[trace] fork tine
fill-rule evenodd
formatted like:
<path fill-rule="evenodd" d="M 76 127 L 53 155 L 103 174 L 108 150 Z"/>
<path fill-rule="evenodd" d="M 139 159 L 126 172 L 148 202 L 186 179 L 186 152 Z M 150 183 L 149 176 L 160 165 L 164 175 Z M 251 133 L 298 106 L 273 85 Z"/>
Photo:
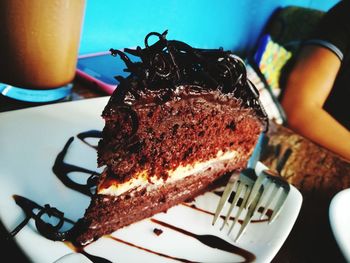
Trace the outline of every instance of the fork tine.
<path fill-rule="evenodd" d="M 245 187 L 245 191 L 243 199 L 243 201 L 239 207 L 239 208 L 236 214 L 233 222 L 232 223 L 228 232 L 228 234 L 230 234 L 234 226 L 237 222 L 238 221 L 241 214 L 246 205 L 246 201 L 250 193 L 249 188 L 246 184 Z"/>
<path fill-rule="evenodd" d="M 246 208 L 250 206 L 255 197 L 258 193 L 261 186 L 262 186 L 263 182 L 267 176 L 267 174 L 263 173 L 261 173 L 257 178 L 257 179 L 254 184 L 249 196 L 246 204 Z"/>
<path fill-rule="evenodd" d="M 248 211 L 245 218 L 237 235 L 235 239 L 235 242 L 239 241 L 238 240 L 244 232 L 253 215 L 257 209 L 258 207 L 257 205 L 261 197 L 263 191 L 263 187 L 261 187 L 258 192 L 253 201 L 251 205 L 249 206 Z"/>
<path fill-rule="evenodd" d="M 268 198 L 265 204 L 264 203 L 264 208 L 262 212 L 261 213 L 261 218 L 265 215 L 269 208 L 270 208 L 271 204 L 273 201 L 277 196 L 277 195 L 279 188 L 274 182 L 270 181 L 269 181 L 268 185 L 266 188 L 266 189 L 263 194 L 264 198 Z M 266 192 L 266 196 L 265 194 Z M 271 189 L 273 190 L 270 190 Z"/>
<path fill-rule="evenodd" d="M 269 224 L 273 222 L 280 212 L 286 200 L 290 190 L 290 186 L 288 182 L 283 179 L 279 174 L 274 171 L 267 169 L 260 172 L 258 177 L 255 171 L 255 168 L 248 167 L 240 172 L 239 176 L 235 173 L 231 175 L 228 183 L 225 188 L 216 210 L 212 224 L 214 225 L 223 209 L 223 208 L 232 194 L 233 199 L 227 212 L 220 230 L 222 230 L 231 218 L 231 214 L 235 206 L 238 206 L 237 210 L 232 223 L 229 228 L 228 235 L 231 233 L 234 227 L 240 219 L 243 210 L 246 210 L 243 221 L 235 239 L 235 243 L 241 237 L 251 220 L 261 207 L 262 208 L 261 217 L 267 216 Z M 238 207 L 239 198 L 243 198 L 241 203 Z M 268 215 L 268 211 L 272 210 L 271 216 Z"/>
<path fill-rule="evenodd" d="M 236 192 L 235 192 L 233 200 L 227 213 L 224 221 L 222 226 L 220 230 L 222 230 L 229 219 L 232 211 L 233 209 L 236 205 L 238 201 L 241 194 L 241 192 L 243 188 L 244 184 L 242 182 L 238 181 L 237 180 L 237 184 L 238 184 Z"/>
<path fill-rule="evenodd" d="M 222 196 L 217 207 L 212 223 L 213 226 L 216 222 L 226 202 L 229 198 L 235 183 L 237 181 L 236 174 L 232 174 L 230 178 L 228 183 L 225 188 Z"/>
<path fill-rule="evenodd" d="M 279 176 L 279 174 L 271 170 L 266 170 L 262 172 L 268 177 L 270 183 L 275 186 L 275 187 L 271 193 L 269 199 L 266 203 L 264 209 L 264 210 L 261 214 L 261 218 L 267 213 L 268 209 L 274 210 L 273 211 L 273 212 L 269 219 L 269 223 L 272 223 L 280 211 L 287 197 L 290 190 L 290 186 L 289 183 Z M 277 201 L 274 207 L 270 207 L 271 203 L 273 199 L 277 199 Z"/>
<path fill-rule="evenodd" d="M 277 203 L 270 218 L 269 219 L 269 223 L 272 223 L 277 216 L 281 210 L 287 198 L 289 191 L 290 190 L 283 189 L 283 190 L 280 197 L 279 198 Z"/>
<path fill-rule="evenodd" d="M 239 183 L 236 193 L 233 200 L 229 211 L 226 216 L 225 221 L 221 229 L 222 229 L 230 217 L 230 212 L 231 214 L 234 205 L 236 205 L 241 195 L 241 192 L 243 188 L 244 185 L 245 187 L 245 191 L 243 199 L 238 211 L 239 214 L 234 218 L 239 218 L 239 216 L 242 211 L 246 206 L 246 202 L 250 193 L 252 187 L 257 177 L 254 170 L 250 168 L 245 168 L 247 169 L 242 170 L 238 181 Z M 232 230 L 233 226 L 232 225 L 229 232 Z"/>

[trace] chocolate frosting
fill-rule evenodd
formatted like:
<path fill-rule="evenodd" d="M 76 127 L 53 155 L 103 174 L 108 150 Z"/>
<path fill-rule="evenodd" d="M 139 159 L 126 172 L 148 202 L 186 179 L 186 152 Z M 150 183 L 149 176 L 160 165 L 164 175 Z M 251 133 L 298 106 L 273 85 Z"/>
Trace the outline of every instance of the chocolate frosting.
<path fill-rule="evenodd" d="M 259 100 L 259 94 L 255 86 L 247 79 L 246 68 L 244 62 L 240 58 L 229 51 L 224 51 L 222 48 L 218 49 L 202 49 L 194 48 L 184 42 L 166 39 L 167 31 L 163 33 L 151 32 L 144 39 L 145 48 L 138 47 L 135 49 L 124 48 L 124 52 L 116 49 L 110 49 L 112 56 L 119 56 L 124 61 L 127 68 L 123 71 L 130 72 L 129 76 L 125 78 L 120 76 L 115 77 L 120 83 L 111 98 L 109 104 L 112 108 L 106 107 L 103 116 L 109 115 L 110 111 L 116 106 L 125 106 L 132 105 L 141 100 L 150 99 L 154 102 L 165 102 L 176 98 L 176 90 L 181 86 L 186 86 L 190 87 L 190 93 L 196 94 L 207 93 L 219 94 L 233 98 L 240 102 L 243 107 L 250 108 L 254 110 L 259 118 L 267 125 L 267 116 Z M 150 45 L 148 40 L 153 36 L 159 39 L 154 44 Z M 137 57 L 137 61 L 133 61 L 128 57 L 131 55 Z"/>

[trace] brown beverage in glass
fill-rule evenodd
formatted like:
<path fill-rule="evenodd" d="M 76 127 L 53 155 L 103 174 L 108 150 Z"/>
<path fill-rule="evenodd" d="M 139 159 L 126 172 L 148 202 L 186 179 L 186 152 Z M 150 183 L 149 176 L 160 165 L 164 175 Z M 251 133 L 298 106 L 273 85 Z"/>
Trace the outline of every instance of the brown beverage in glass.
<path fill-rule="evenodd" d="M 33 89 L 49 89 L 58 87 L 66 84 L 72 81 L 74 77 L 80 41 L 83 19 L 85 8 L 85 0 L 0 0 L 0 81 L 15 86 Z"/>

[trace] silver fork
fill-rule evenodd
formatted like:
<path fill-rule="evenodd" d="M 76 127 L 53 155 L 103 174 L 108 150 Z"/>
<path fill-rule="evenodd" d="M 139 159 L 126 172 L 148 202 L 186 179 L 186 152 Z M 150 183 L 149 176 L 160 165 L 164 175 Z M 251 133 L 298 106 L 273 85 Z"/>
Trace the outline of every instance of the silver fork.
<path fill-rule="evenodd" d="M 221 231 L 230 218 L 233 208 L 238 205 L 237 203 L 240 197 L 242 201 L 231 225 L 228 232 L 229 235 L 237 221 L 238 221 L 243 209 L 247 209 L 247 211 L 235 240 L 236 242 L 241 237 L 249 223 L 255 214 L 261 210 L 260 219 L 267 215 L 270 224 L 275 219 L 281 210 L 286 200 L 291 187 L 279 174 L 269 170 L 264 170 L 257 176 L 255 172 L 255 168 L 256 164 L 259 159 L 262 149 L 267 142 L 266 138 L 260 137 L 252 156 L 249 161 L 248 167 L 241 172 L 237 180 L 233 179 L 238 177 L 236 176 L 232 176 L 229 181 L 219 202 L 213 221 L 213 225 L 214 225 L 224 206 L 234 188 L 235 183 L 237 185 L 233 200 L 228 211 L 221 229 Z M 287 158 L 282 157 L 279 161 L 279 167 L 283 167 L 284 164 Z M 244 193 L 243 198 L 241 193 L 243 188 Z M 268 215 L 269 211 L 272 211 L 272 215 Z"/>
<path fill-rule="evenodd" d="M 262 189 L 255 192 L 255 196 L 251 198 L 251 191 L 257 179 L 255 172 L 255 168 L 258 161 L 263 148 L 267 141 L 265 136 L 262 133 L 259 138 L 256 146 L 251 157 L 248 162 L 247 168 L 242 170 L 238 177 L 236 173 L 232 174 L 220 200 L 215 213 L 212 224 L 215 224 L 225 204 L 231 196 L 231 193 L 234 194 L 233 200 L 231 204 L 227 213 L 221 229 L 226 225 L 235 206 L 238 206 L 238 202 L 241 198 L 242 201 L 231 225 L 228 233 L 229 235 L 234 226 L 237 222 L 244 208 L 248 208 L 246 216 L 247 217 L 251 218 L 256 209 L 259 200 L 262 193 Z M 240 231 L 236 239 L 237 240 L 244 230 L 249 221 L 244 220 Z M 251 199 L 249 206 L 246 202 Z M 234 188 L 237 189 L 233 192 Z"/>
<path fill-rule="evenodd" d="M 288 182 L 280 175 L 281 171 L 288 159 L 291 154 L 291 150 L 287 148 L 277 161 L 276 171 L 268 169 L 261 172 L 256 180 L 248 198 L 247 203 L 248 207 L 253 201 L 255 195 L 259 194 L 261 187 L 263 187 L 263 192 L 261 196 L 257 205 L 257 208 L 262 208 L 260 219 L 267 215 L 269 221 L 267 222 L 272 223 L 282 209 L 285 202 L 288 196 L 290 190 L 290 186 Z M 268 211 L 271 210 L 272 214 L 268 216 Z"/>
<path fill-rule="evenodd" d="M 261 172 L 258 177 L 254 184 L 247 201 L 247 207 L 254 201 L 256 195 L 261 195 L 257 205 L 257 209 L 262 208 L 260 218 L 261 220 L 264 216 L 268 217 L 268 222 L 272 223 L 277 216 L 281 210 L 287 198 L 290 191 L 290 186 L 288 182 L 280 176 L 280 173 L 269 169 L 266 169 Z M 272 211 L 272 215 L 268 215 L 269 210 Z M 262 194 L 260 192 L 263 187 Z"/>

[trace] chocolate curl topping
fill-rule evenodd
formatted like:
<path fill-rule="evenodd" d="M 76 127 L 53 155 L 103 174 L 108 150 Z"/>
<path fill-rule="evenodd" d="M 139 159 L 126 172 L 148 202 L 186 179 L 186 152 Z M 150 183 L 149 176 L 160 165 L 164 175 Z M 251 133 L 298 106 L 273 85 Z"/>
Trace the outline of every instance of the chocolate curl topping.
<path fill-rule="evenodd" d="M 116 57 L 118 54 L 124 62 L 127 67 L 129 70 L 133 68 L 134 66 L 134 65 L 126 54 L 119 50 L 118 50 L 111 48 L 110 51 L 112 56 Z"/>
<path fill-rule="evenodd" d="M 150 47 L 148 43 L 149 36 L 150 38 L 153 35 L 158 36 L 159 40 L 167 41 L 166 40 L 166 36 L 168 32 L 168 30 L 165 31 L 161 34 L 160 34 L 157 32 L 151 32 L 147 34 L 144 41 L 146 49 L 147 48 L 149 48 Z"/>
<path fill-rule="evenodd" d="M 132 73 L 126 78 L 119 76 L 115 77 L 120 83 L 113 97 L 113 101 L 122 105 L 127 94 L 136 99 L 143 90 L 148 90 L 166 93 L 167 90 L 172 91 L 178 86 L 185 85 L 199 86 L 205 91 L 213 91 L 218 90 L 225 94 L 229 94 L 234 97 L 244 102 L 243 107 L 252 107 L 259 116 L 267 122 L 267 116 L 260 103 L 258 98 L 259 94 L 254 86 L 247 78 L 246 68 L 244 62 L 230 51 L 224 51 L 222 48 L 218 49 L 202 49 L 194 48 L 184 42 L 166 39 L 167 31 L 161 34 L 156 32 L 152 32 L 146 35 L 144 42 L 145 48 L 138 47 L 135 49 L 130 49 L 126 48 L 122 51 L 113 49 L 110 50 L 113 56 L 119 55 L 127 67 L 126 71 Z M 141 60 L 133 62 L 126 53 L 137 57 Z M 149 39 L 154 36 L 159 39 L 151 45 Z"/>

